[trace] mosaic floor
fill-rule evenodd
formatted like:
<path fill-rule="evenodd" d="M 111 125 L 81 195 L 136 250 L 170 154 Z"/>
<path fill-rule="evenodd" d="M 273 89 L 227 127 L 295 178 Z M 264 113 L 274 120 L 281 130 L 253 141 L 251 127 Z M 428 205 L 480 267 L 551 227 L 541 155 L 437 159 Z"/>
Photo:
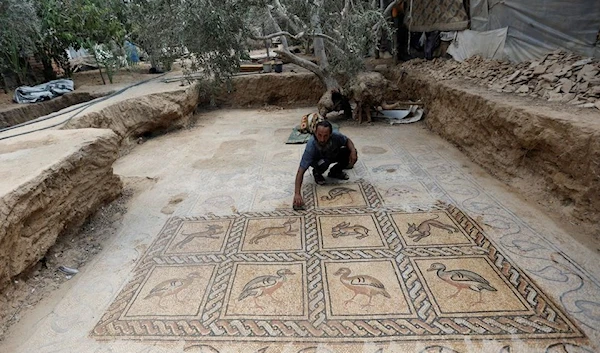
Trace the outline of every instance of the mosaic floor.
<path fill-rule="evenodd" d="M 183 352 L 216 353 L 488 353 L 600 353 L 600 256 L 576 241 L 568 231 L 471 162 L 461 152 L 425 129 L 423 124 L 358 126 L 338 119 L 341 131 L 352 138 L 359 151 L 359 160 L 345 182 L 316 186 L 310 173 L 306 174 L 303 192 L 308 209 L 292 211 L 293 181 L 304 146 L 284 144 L 297 120 L 311 109 L 221 110 L 200 114 L 197 127 L 167 134 L 145 141 L 115 163 L 114 170 L 134 192 L 115 237 L 97 257 L 68 282 L 69 287 L 44 301 L 38 314 L 22 319 L 7 341 L 0 342 L 1 353 L 160 353 Z"/>
<path fill-rule="evenodd" d="M 162 340 L 185 339 L 192 347 L 195 340 L 204 344 L 214 341 L 240 342 L 257 341 L 265 344 L 274 342 L 349 343 L 412 341 L 457 339 L 468 335 L 470 340 L 543 339 L 545 343 L 585 338 L 582 331 L 517 267 L 505 256 L 474 221 L 453 205 L 440 204 L 426 211 L 407 212 L 385 204 L 385 200 L 404 195 L 420 185 L 390 187 L 382 192 L 366 181 L 321 186 L 309 185 L 304 189 L 308 207 L 306 211 L 279 210 L 272 212 L 249 212 L 232 216 L 172 217 L 138 264 L 130 281 L 122 290 L 91 333 L 96 339 L 121 338 Z"/>

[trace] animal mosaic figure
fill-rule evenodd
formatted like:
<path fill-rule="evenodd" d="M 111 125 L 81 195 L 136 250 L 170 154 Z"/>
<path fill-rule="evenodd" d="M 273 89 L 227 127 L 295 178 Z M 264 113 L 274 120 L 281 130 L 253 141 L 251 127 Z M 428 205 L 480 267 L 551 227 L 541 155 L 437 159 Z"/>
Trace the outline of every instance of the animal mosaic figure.
<path fill-rule="evenodd" d="M 405 195 L 403 194 L 413 193 L 417 192 L 417 190 L 413 188 L 407 186 L 403 186 L 401 187 L 392 187 L 387 190 L 385 194 L 385 196 L 398 197 Z"/>
<path fill-rule="evenodd" d="M 458 232 L 458 230 L 455 226 L 444 224 L 436 219 L 440 217 L 437 214 L 436 217 L 431 219 L 426 220 L 420 223 L 418 226 L 414 223 L 408 223 L 408 227 L 407 234 L 410 238 L 414 238 L 413 241 L 417 242 L 426 237 L 430 236 L 432 227 L 436 227 L 443 230 L 447 230 L 450 235 L 454 232 Z"/>
<path fill-rule="evenodd" d="M 178 296 L 179 293 L 192 284 L 195 279 L 200 278 L 200 274 L 196 272 L 191 272 L 193 273 L 188 274 L 186 278 L 174 278 L 166 280 L 156 285 L 149 293 L 144 299 L 145 300 L 149 299 L 153 297 L 160 297 L 158 305 L 162 308 L 166 307 L 162 305 L 162 301 L 167 297 L 174 296 L 176 300 L 181 301 L 181 300 Z"/>
<path fill-rule="evenodd" d="M 182 233 L 182 235 L 186 236 L 185 238 L 176 244 L 176 247 L 181 249 L 185 245 L 197 238 L 218 239 L 220 237 L 216 235 L 223 233 L 223 227 L 220 225 L 209 224 L 211 225 L 207 225 L 206 230 L 197 232 L 189 233 Z"/>
<path fill-rule="evenodd" d="M 324 195 L 319 198 L 323 201 L 332 201 L 345 195 L 348 195 L 351 199 L 352 197 L 351 193 L 353 193 L 357 192 L 356 190 L 346 187 L 334 187 L 328 191 L 328 195 Z"/>
<path fill-rule="evenodd" d="M 438 277 L 447 283 L 457 288 L 456 292 L 447 298 L 454 298 L 464 289 L 469 289 L 479 293 L 479 301 L 476 303 L 482 303 L 482 291 L 485 290 L 493 292 L 497 291 L 487 280 L 477 273 L 463 269 L 446 271 L 446 265 L 439 263 L 433 263 L 427 271 L 435 271 Z"/>
<path fill-rule="evenodd" d="M 338 224 L 332 228 L 332 236 L 335 238 L 347 236 L 357 236 L 356 239 L 360 239 L 364 238 L 368 236 L 369 229 L 361 225 L 357 224 L 351 226 L 350 223 L 344 221 Z"/>
<path fill-rule="evenodd" d="M 297 235 L 296 231 L 292 231 L 292 225 L 298 220 L 290 218 L 284 222 L 282 226 L 269 227 L 263 228 L 249 240 L 249 244 L 258 244 L 260 240 L 269 237 L 276 235 L 283 235 L 292 237 Z"/>
<path fill-rule="evenodd" d="M 350 276 L 351 272 L 350 268 L 342 267 L 337 270 L 334 275 L 339 275 L 341 283 L 350 290 L 354 292 L 354 296 L 348 300 L 345 301 L 345 306 L 352 302 L 357 295 L 361 294 L 369 297 L 369 301 L 365 306 L 372 306 L 371 301 L 374 296 L 380 295 L 386 298 L 391 298 L 390 294 L 386 290 L 382 282 L 374 277 L 367 275 L 360 275 Z"/>
<path fill-rule="evenodd" d="M 268 275 L 256 277 L 248 282 L 244 287 L 238 297 L 238 302 L 252 296 L 255 306 L 261 310 L 265 309 L 257 301 L 258 298 L 268 294 L 275 302 L 282 302 L 271 295 L 276 291 L 287 281 L 287 277 L 296 274 L 288 269 L 281 269 L 276 272 L 276 275 Z"/>

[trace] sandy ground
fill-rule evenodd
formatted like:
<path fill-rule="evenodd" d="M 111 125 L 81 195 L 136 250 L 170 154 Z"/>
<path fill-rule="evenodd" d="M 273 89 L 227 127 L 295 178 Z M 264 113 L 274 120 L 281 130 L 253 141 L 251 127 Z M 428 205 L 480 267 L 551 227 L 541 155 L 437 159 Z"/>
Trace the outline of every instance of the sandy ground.
<path fill-rule="evenodd" d="M 8 333 L 0 344 L 0 352 L 86 352 L 109 351 L 115 352 L 226 351 L 256 351 L 266 346 L 268 352 L 281 350 L 282 345 L 270 343 L 251 344 L 239 337 L 227 342 L 211 341 L 211 346 L 194 345 L 181 339 L 154 339 L 129 334 L 117 335 L 107 341 L 89 335 L 121 291 L 127 288 L 137 264 L 146 257 L 162 228 L 175 217 L 214 217 L 256 212 L 270 213 L 277 209 L 290 209 L 294 175 L 304 146 L 283 144 L 301 115 L 312 110 L 311 109 L 221 110 L 199 114 L 195 127 L 148 140 L 117 161 L 114 171 L 124 180 L 127 191 L 123 198 L 103 210 L 78 234 L 65 238 L 47 255 L 46 270 L 42 264 L 31 276 L 44 278 L 40 287 L 29 281 L 22 288 L 28 288 L 30 298 L 16 303 L 20 309 L 12 312 L 12 320 L 21 319 Z M 594 313 L 600 297 L 598 256 L 573 240 L 571 234 L 468 160 L 451 145 L 427 131 L 422 123 L 392 127 L 383 123 L 365 126 L 334 118 L 343 132 L 354 140 L 359 150 L 359 164 L 350 172 L 351 182 L 365 181 L 377 188 L 384 201 L 406 211 L 426 209 L 441 200 L 454 203 L 479 224 L 488 237 L 513 264 L 524 271 L 589 338 L 572 344 L 593 350 L 598 349 L 600 320 Z M 418 351 L 437 344 L 460 351 L 484 351 L 476 337 L 465 336 L 458 342 L 425 340 L 408 343 L 394 351 Z M 543 351 L 553 340 L 528 340 L 517 336 L 507 344 L 518 352 Z M 80 273 L 68 280 L 55 269 L 59 264 L 80 269 Z M 393 187 L 403 185 L 409 194 L 386 199 Z M 362 350 L 362 345 L 349 344 L 338 348 L 346 351 Z M 293 353 L 310 347 L 295 342 Z M 496 353 L 505 342 L 491 343 Z M 306 184 L 312 188 L 312 177 L 307 173 Z M 56 291 L 39 289 L 61 287 Z M 378 345 L 371 345 L 373 353 Z"/>

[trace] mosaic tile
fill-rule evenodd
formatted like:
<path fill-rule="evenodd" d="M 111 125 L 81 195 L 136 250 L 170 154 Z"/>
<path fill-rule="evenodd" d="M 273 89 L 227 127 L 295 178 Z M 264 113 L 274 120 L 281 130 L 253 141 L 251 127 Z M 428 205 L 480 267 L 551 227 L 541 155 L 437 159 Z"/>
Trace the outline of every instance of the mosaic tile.
<path fill-rule="evenodd" d="M 403 181 L 405 182 L 389 183 L 383 183 L 377 186 L 378 191 L 382 198 L 384 205 L 388 206 L 401 205 L 415 203 L 432 204 L 435 200 L 429 193 L 426 187 L 419 181 Z"/>
<path fill-rule="evenodd" d="M 341 183 L 339 184 L 334 184 L 326 185 L 316 188 L 315 196 L 317 207 L 358 207 L 367 205 L 364 194 L 360 184 L 356 183 Z"/>
<path fill-rule="evenodd" d="M 318 232 L 322 249 L 354 249 L 358 248 L 362 249 L 373 248 L 386 248 L 386 244 L 384 239 L 382 239 L 381 233 L 375 219 L 374 215 L 333 215 L 331 216 L 317 216 Z"/>
<path fill-rule="evenodd" d="M 490 240 L 478 225 L 456 206 L 441 204 L 431 209 L 412 212 L 386 206 L 372 185 L 364 181 L 342 184 L 354 189 L 356 196 L 349 205 L 317 207 L 313 205 L 303 212 L 282 209 L 268 212 L 251 212 L 219 217 L 214 215 L 170 219 L 136 266 L 129 283 L 125 285 L 90 334 L 97 339 L 185 340 L 190 347 L 213 342 L 220 344 L 290 344 L 307 343 L 335 345 L 346 344 L 428 342 L 430 349 L 440 340 L 467 339 L 477 345 L 483 345 L 490 340 L 523 340 L 546 347 L 586 338 L 582 332 L 550 298 Z M 318 203 L 320 196 L 328 195 L 332 187 L 310 187 L 304 190 Z M 220 240 L 197 237 L 179 247 L 190 234 L 209 232 Z"/>
<path fill-rule="evenodd" d="M 241 252 L 291 251 L 300 251 L 304 249 L 304 239 L 303 235 L 304 223 L 302 217 L 280 217 L 268 218 L 254 218 L 247 220 L 245 227 L 241 244 Z"/>

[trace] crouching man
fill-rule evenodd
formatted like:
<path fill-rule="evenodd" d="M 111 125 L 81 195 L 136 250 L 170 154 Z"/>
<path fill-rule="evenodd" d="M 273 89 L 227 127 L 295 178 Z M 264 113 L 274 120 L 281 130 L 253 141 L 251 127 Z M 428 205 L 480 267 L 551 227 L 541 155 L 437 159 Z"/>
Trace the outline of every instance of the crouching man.
<path fill-rule="evenodd" d="M 312 172 L 316 183 L 320 185 L 325 184 L 325 179 L 323 175 L 331 164 L 332 166 L 327 177 L 344 180 L 348 180 L 348 175 L 342 170 L 352 168 L 357 160 L 357 151 L 351 139 L 341 133 L 333 132 L 332 124 L 327 121 L 321 121 L 316 126 L 315 133 L 309 140 L 307 144 L 298 169 L 295 180 L 295 190 L 293 204 L 294 209 L 298 209 L 304 207 L 304 202 L 301 193 L 302 184 L 305 172 L 309 167 L 313 168 Z"/>

